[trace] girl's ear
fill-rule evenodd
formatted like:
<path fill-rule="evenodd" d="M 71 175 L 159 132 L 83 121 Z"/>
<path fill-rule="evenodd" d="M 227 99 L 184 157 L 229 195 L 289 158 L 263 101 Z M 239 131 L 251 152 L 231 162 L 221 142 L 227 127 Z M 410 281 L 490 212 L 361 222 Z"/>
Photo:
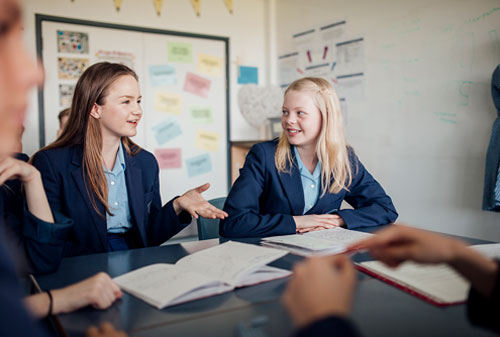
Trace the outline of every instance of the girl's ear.
<path fill-rule="evenodd" d="M 101 111 L 100 106 L 96 103 L 95 102 L 91 110 L 90 115 L 96 119 L 99 119 L 101 116 Z"/>

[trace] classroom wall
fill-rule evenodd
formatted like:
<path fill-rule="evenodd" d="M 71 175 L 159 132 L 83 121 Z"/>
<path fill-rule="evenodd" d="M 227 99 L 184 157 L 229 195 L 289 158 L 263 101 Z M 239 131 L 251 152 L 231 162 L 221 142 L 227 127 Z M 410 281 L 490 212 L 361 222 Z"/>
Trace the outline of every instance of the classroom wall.
<path fill-rule="evenodd" d="M 231 140 L 245 140 L 258 138 L 259 131 L 251 127 L 243 118 L 239 112 L 237 104 L 237 64 L 259 67 L 259 82 L 264 84 L 268 77 L 266 72 L 268 60 L 266 51 L 269 45 L 267 35 L 269 19 L 266 19 L 268 4 L 268 0 L 239 0 L 233 2 L 233 14 L 229 14 L 223 0 L 215 0 L 201 1 L 201 16 L 197 17 L 189 0 L 163 1 L 161 17 L 157 15 L 152 1 L 134 0 L 123 0 L 120 12 L 116 11 L 113 1 L 93 0 L 77 1 L 63 0 L 24 0 L 25 38 L 29 50 L 36 55 L 35 28 L 34 13 L 112 23 L 155 28 L 230 37 L 230 82 Z M 31 102 L 26 125 L 26 131 L 23 138 L 24 151 L 32 155 L 38 148 L 38 112 L 36 92 L 31 95 Z"/>
<path fill-rule="evenodd" d="M 294 50 L 291 35 L 320 25 L 345 20 L 349 37 L 364 37 L 365 78 L 364 98 L 347 101 L 347 136 L 365 165 L 382 184 L 393 200 L 400 215 L 399 220 L 420 227 L 438 231 L 498 241 L 500 237 L 500 214 L 481 211 L 485 157 L 493 122 L 497 115 L 493 105 L 489 87 L 493 70 L 500 61 L 500 2 L 496 0 L 424 0 L 420 1 L 384 0 L 338 0 L 324 1 L 276 0 L 276 40 L 278 56 Z"/>

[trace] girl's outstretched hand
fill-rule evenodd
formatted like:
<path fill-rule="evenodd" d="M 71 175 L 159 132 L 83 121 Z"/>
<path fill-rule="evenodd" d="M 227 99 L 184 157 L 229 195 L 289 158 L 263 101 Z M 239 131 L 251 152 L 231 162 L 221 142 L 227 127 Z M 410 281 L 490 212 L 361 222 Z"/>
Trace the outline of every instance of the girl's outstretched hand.
<path fill-rule="evenodd" d="M 200 216 L 211 219 L 217 219 L 215 218 L 224 219 L 229 215 L 227 213 L 215 207 L 205 200 L 201 194 L 206 191 L 210 186 L 209 182 L 205 184 L 195 188 L 188 191 L 178 198 L 174 200 L 174 209 L 178 215 L 183 209 L 189 213 L 196 219 Z"/>

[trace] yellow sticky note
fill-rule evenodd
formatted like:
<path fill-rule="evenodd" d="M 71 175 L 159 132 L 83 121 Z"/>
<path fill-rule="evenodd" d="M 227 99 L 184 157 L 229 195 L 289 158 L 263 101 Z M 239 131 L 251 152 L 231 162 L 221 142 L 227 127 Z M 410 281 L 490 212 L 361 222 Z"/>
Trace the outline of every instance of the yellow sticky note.
<path fill-rule="evenodd" d="M 221 75 L 222 63 L 222 59 L 220 58 L 209 55 L 199 53 L 198 58 L 198 72 L 211 76 L 218 77 L 222 76 Z"/>
<path fill-rule="evenodd" d="M 195 140 L 195 146 L 200 149 L 210 151 L 216 152 L 218 149 L 220 141 L 220 137 L 219 133 L 202 130 L 198 130 Z"/>
<path fill-rule="evenodd" d="M 165 112 L 179 115 L 182 111 L 182 96 L 176 93 L 156 92 L 155 110 L 158 111 Z"/>

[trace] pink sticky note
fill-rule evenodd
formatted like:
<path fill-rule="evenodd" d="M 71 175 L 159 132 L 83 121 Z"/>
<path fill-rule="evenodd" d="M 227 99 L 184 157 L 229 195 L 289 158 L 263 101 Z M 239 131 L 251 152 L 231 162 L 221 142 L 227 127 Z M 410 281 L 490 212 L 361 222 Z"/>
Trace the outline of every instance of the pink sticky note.
<path fill-rule="evenodd" d="M 164 169 L 181 168 L 182 163 L 181 158 L 181 151 L 180 147 L 175 149 L 155 149 L 155 156 L 158 161 L 160 169 Z"/>
<path fill-rule="evenodd" d="M 209 80 L 189 72 L 187 72 L 184 86 L 184 90 L 193 94 L 203 97 L 207 98 L 210 90 L 211 81 Z"/>

